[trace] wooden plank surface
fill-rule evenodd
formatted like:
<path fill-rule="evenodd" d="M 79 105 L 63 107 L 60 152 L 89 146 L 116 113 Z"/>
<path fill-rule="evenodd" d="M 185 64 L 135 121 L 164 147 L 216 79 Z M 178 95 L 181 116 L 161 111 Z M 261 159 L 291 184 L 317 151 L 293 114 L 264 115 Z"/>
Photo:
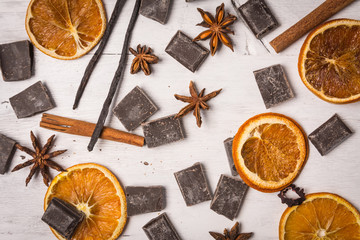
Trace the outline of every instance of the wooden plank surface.
<path fill-rule="evenodd" d="M 344 105 L 333 105 L 318 99 L 302 83 L 297 72 L 297 58 L 304 37 L 280 54 L 270 53 L 254 38 L 239 20 L 232 26 L 236 34 L 233 38 L 235 53 L 223 46 L 214 57 L 209 57 L 196 73 L 191 73 L 163 51 L 171 38 L 178 29 L 193 37 L 204 29 L 195 25 L 201 21 L 197 6 L 211 12 L 223 1 L 203 0 L 187 3 L 183 0 L 175 0 L 168 22 L 165 26 L 140 15 L 130 45 L 134 47 L 139 43 L 151 46 L 160 59 L 159 63 L 153 66 L 153 74 L 147 78 L 142 73 L 131 76 L 128 65 L 124 80 L 114 102 L 118 103 L 136 84 L 144 89 L 160 109 L 151 119 L 176 113 L 184 104 L 174 99 L 173 94 L 188 94 L 189 80 L 195 81 L 199 89 L 205 87 L 209 92 L 223 87 L 221 94 L 209 102 L 211 109 L 203 114 L 203 124 L 200 129 L 196 126 L 194 117 L 190 115 L 182 119 L 187 138 L 183 141 L 152 149 L 136 147 L 119 143 L 100 140 L 92 153 L 87 151 L 88 138 L 56 133 L 55 149 L 69 149 L 66 153 L 54 159 L 63 166 L 68 167 L 78 163 L 95 162 L 108 167 L 118 178 L 123 185 L 162 185 L 166 187 L 167 201 L 166 212 L 183 239 L 211 239 L 208 230 L 219 232 L 235 223 L 209 209 L 210 201 L 187 208 L 172 173 L 185 168 L 196 162 L 203 163 L 213 193 L 221 173 L 230 174 L 225 151 L 223 145 L 223 140 L 234 135 L 241 124 L 251 116 L 270 111 L 286 114 L 300 123 L 308 135 L 336 112 L 355 133 L 349 139 L 323 158 L 311 144 L 309 160 L 295 183 L 305 189 L 307 193 L 326 191 L 337 193 L 350 201 L 359 209 L 360 188 L 358 188 L 360 163 L 359 159 L 360 125 L 359 103 Z M 78 109 L 73 112 L 72 105 L 78 85 L 84 70 L 94 51 L 78 60 L 68 61 L 57 60 L 47 56 L 35 49 L 35 74 L 31 79 L 17 82 L 5 82 L 0 79 L 0 132 L 29 147 L 30 141 L 29 133 L 32 129 L 44 141 L 54 132 L 39 128 L 40 114 L 29 118 L 17 119 L 8 101 L 9 98 L 39 80 L 43 81 L 49 89 L 57 106 L 48 113 L 92 122 L 96 122 L 119 59 L 125 30 L 130 16 L 133 1 L 128 1 L 121 14 L 104 54 L 93 74 Z M 25 169 L 0 176 L 0 239 L 55 239 L 47 225 L 40 220 L 43 213 L 43 200 L 46 190 L 40 175 L 36 175 L 27 188 L 24 182 L 29 170 Z M 253 231 L 255 240 L 278 239 L 278 221 L 286 207 L 275 194 L 264 194 L 250 188 L 240 212 L 236 220 L 241 222 L 243 232 Z M 266 111 L 252 72 L 274 64 L 283 64 L 296 98 Z M 28 0 L 0 0 L 0 43 L 28 39 L 24 26 L 24 21 Z M 275 37 L 323 2 L 318 0 L 266 0 L 281 26 L 264 39 L 265 45 Z M 121 239 L 147 239 L 141 227 L 159 213 L 150 213 L 130 218 Z M 333 17 L 359 19 L 360 1 L 356 1 L 351 5 Z M 106 124 L 114 128 L 125 130 L 117 118 L 110 115 Z M 20 156 L 25 154 L 17 150 L 10 168 L 23 161 Z M 104 0 L 109 17 L 116 0 Z M 226 10 L 235 13 L 228 0 L 226 0 Z M 142 135 L 142 131 L 139 127 L 134 133 Z M 208 42 L 200 42 L 203 46 L 208 47 Z M 53 177 L 58 173 L 51 171 Z M 150 165 L 143 165 L 146 160 Z"/>

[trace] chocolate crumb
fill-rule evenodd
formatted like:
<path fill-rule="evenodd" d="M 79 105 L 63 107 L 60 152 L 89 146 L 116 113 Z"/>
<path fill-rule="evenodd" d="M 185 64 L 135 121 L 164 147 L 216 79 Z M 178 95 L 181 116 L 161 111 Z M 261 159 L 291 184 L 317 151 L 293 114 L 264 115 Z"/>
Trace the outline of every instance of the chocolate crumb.
<path fill-rule="evenodd" d="M 149 163 L 145 161 L 144 164 L 145 165 L 149 165 Z"/>
<path fill-rule="evenodd" d="M 25 159 L 25 156 L 22 155 L 20 156 L 22 160 Z"/>

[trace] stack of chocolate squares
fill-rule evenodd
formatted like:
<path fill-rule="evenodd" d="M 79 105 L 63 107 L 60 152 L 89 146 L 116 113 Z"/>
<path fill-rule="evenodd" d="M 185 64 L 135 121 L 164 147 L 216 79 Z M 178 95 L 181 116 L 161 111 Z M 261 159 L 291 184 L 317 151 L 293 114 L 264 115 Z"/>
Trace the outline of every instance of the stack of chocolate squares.
<path fill-rule="evenodd" d="M 129 92 L 117 105 L 113 110 L 114 115 L 116 116 L 128 131 L 132 131 L 141 125 L 142 127 L 146 143 L 149 148 L 157 147 L 166 144 L 181 140 L 185 137 L 182 125 L 180 119 L 175 119 L 173 115 L 150 121 L 144 122 L 158 111 L 158 108 L 144 91 L 139 87 L 137 86 Z"/>

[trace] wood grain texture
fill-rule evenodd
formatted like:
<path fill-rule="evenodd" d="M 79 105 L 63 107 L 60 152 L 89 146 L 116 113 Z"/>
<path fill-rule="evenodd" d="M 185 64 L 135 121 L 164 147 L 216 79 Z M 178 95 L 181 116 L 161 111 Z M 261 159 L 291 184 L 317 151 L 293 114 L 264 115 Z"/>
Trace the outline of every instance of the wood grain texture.
<path fill-rule="evenodd" d="M 54 150 L 65 149 L 69 150 L 54 160 L 66 168 L 76 164 L 90 162 L 101 164 L 110 169 L 118 178 L 123 186 L 150 185 L 163 185 L 166 189 L 167 202 L 165 210 L 183 240 L 212 239 L 207 231 L 222 232 L 225 227 L 231 227 L 235 223 L 210 210 L 210 201 L 187 208 L 173 174 L 198 162 L 202 163 L 213 193 L 221 174 L 231 175 L 223 143 L 226 138 L 234 136 L 239 126 L 249 118 L 257 114 L 270 111 L 287 115 L 300 123 L 308 135 L 336 112 L 355 133 L 341 145 L 323 158 L 310 143 L 310 156 L 295 184 L 305 188 L 307 193 L 326 191 L 337 193 L 350 201 L 360 210 L 360 190 L 358 186 L 360 165 L 359 156 L 360 129 L 359 102 L 346 105 L 334 105 L 320 100 L 304 86 L 297 72 L 297 57 L 305 36 L 279 54 L 269 53 L 240 20 L 232 26 L 236 35 L 232 37 L 235 53 L 225 47 L 220 48 L 214 57 L 209 57 L 196 73 L 192 73 L 163 51 L 171 38 L 180 29 L 193 38 L 205 28 L 195 26 L 201 19 L 196 7 L 212 12 L 224 1 L 216 0 L 198 0 L 187 3 L 182 0 L 175 0 L 171 7 L 172 11 L 165 26 L 140 15 L 130 44 L 133 48 L 140 44 L 149 45 L 160 59 L 159 63 L 153 66 L 153 74 L 148 77 L 141 73 L 134 75 L 130 74 L 131 57 L 129 57 L 122 86 L 114 100 L 113 108 L 135 86 L 141 87 L 160 109 L 148 120 L 152 120 L 178 112 L 185 104 L 175 99 L 174 94 L 188 95 L 189 80 L 193 80 L 199 89 L 206 88 L 207 93 L 223 87 L 221 94 L 209 102 L 210 110 L 202 112 L 203 123 L 200 129 L 196 126 L 195 118 L 190 114 L 183 119 L 187 139 L 172 144 L 150 149 L 100 139 L 93 152 L 89 153 L 86 148 L 89 139 L 85 137 L 56 133 Z M 35 75 L 29 80 L 7 83 L 0 78 L 0 132 L 30 148 L 29 133 L 32 129 L 42 143 L 55 132 L 38 127 L 42 114 L 18 120 L 8 102 L 9 98 L 39 80 L 45 82 L 57 106 L 48 113 L 92 122 L 96 121 L 118 63 L 124 35 L 133 6 L 133 1 L 127 1 L 102 56 L 92 76 L 78 109 L 72 110 L 75 93 L 87 64 L 95 51 L 77 60 L 64 61 L 53 59 L 35 49 Z M 39 174 L 35 176 L 26 189 L 24 182 L 29 170 L 23 169 L 17 172 L 0 175 L 0 239 L 13 240 L 33 239 L 42 240 L 55 239 L 47 225 L 40 220 L 43 213 L 43 199 L 47 190 Z M 236 221 L 240 221 L 242 232 L 254 232 L 253 240 L 278 240 L 278 222 L 286 207 L 275 194 L 268 194 L 249 189 Z M 266 111 L 252 71 L 281 63 L 295 94 L 294 98 Z M 281 26 L 263 39 L 266 46 L 270 48 L 269 41 L 302 18 L 323 2 L 319 0 L 266 0 Z M 28 0 L 0 0 L 0 43 L 27 39 L 24 22 Z M 120 239 L 143 240 L 147 237 L 141 228 L 159 213 L 150 213 L 131 217 Z M 350 18 L 359 19 L 360 1 L 355 1 L 351 6 L 336 14 L 333 18 Z M 110 114 L 105 126 L 126 131 L 116 117 Z M 10 167 L 25 161 L 20 156 L 25 155 L 17 150 Z M 103 0 L 109 15 L 115 4 L 115 0 Z M 225 9 L 234 14 L 230 1 L 225 1 Z M 141 127 L 132 132 L 143 136 Z M 206 40 L 199 43 L 206 47 L 210 46 Z M 51 171 L 52 176 L 58 173 Z"/>
<path fill-rule="evenodd" d="M 344 8 L 355 0 L 327 0 L 303 18 L 291 27 L 270 42 L 270 44 L 274 49 L 278 53 L 288 47 L 297 40 L 301 37 L 326 20 L 336 13 Z"/>

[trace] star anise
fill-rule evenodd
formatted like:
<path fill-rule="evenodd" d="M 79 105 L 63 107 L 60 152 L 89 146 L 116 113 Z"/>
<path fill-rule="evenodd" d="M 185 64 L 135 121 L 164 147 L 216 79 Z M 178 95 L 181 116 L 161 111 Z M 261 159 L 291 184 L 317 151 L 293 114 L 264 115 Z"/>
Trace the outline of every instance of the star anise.
<path fill-rule="evenodd" d="M 229 48 L 233 51 L 232 41 L 228 35 L 230 33 L 234 35 L 234 32 L 228 27 L 238 18 L 230 14 L 225 18 L 224 3 L 217 7 L 216 12 L 215 19 L 212 14 L 203 10 L 199 8 L 198 9 L 204 21 L 196 25 L 199 26 L 205 27 L 210 29 L 202 32 L 196 37 L 192 40 L 194 41 L 205 40 L 211 37 L 210 41 L 210 45 L 211 55 L 213 56 L 217 50 L 220 41 Z"/>
<path fill-rule="evenodd" d="M 191 111 L 194 110 L 193 115 L 195 116 L 198 128 L 199 127 L 201 127 L 202 122 L 200 113 L 200 109 L 209 110 L 209 106 L 205 103 L 209 100 L 215 97 L 220 93 L 222 89 L 217 90 L 210 93 L 204 96 L 205 88 L 198 94 L 198 92 L 196 89 L 195 85 L 191 80 L 190 82 L 189 89 L 191 96 L 184 96 L 176 94 L 174 95 L 177 100 L 181 100 L 181 101 L 189 103 L 188 105 L 181 109 L 177 115 L 175 115 L 175 118 L 179 118 L 186 115 L 187 114 Z"/>
<path fill-rule="evenodd" d="M 253 233 L 240 233 L 240 229 L 239 222 L 236 222 L 234 226 L 231 228 L 230 233 L 225 227 L 224 232 L 224 234 L 213 232 L 209 232 L 212 237 L 217 240 L 246 240 L 252 237 Z"/>
<path fill-rule="evenodd" d="M 146 74 L 144 75 L 149 75 L 151 74 L 151 70 L 149 64 L 155 64 L 159 61 L 158 57 L 153 54 L 152 55 L 152 50 L 150 47 L 148 48 L 144 45 L 142 48 L 140 44 L 137 46 L 137 50 L 136 52 L 133 48 L 129 48 L 129 50 L 135 57 L 133 60 L 130 71 L 131 75 L 137 73 L 140 69 Z"/>
<path fill-rule="evenodd" d="M 35 151 L 31 150 L 30 149 L 20 145 L 21 144 L 16 144 L 16 147 L 20 150 L 25 152 L 34 158 L 16 166 L 12 171 L 13 172 L 33 164 L 31 168 L 30 173 L 26 179 L 26 187 L 36 171 L 40 169 L 40 171 L 43 177 L 43 181 L 46 186 L 49 186 L 50 178 L 48 167 L 52 168 L 58 171 L 67 171 L 49 158 L 51 158 L 60 155 L 68 150 L 61 150 L 50 153 L 46 153 L 50 150 L 52 142 L 55 136 L 54 134 L 49 138 L 43 148 L 41 148 L 40 144 L 35 136 L 31 130 L 30 135 L 33 147 Z"/>

